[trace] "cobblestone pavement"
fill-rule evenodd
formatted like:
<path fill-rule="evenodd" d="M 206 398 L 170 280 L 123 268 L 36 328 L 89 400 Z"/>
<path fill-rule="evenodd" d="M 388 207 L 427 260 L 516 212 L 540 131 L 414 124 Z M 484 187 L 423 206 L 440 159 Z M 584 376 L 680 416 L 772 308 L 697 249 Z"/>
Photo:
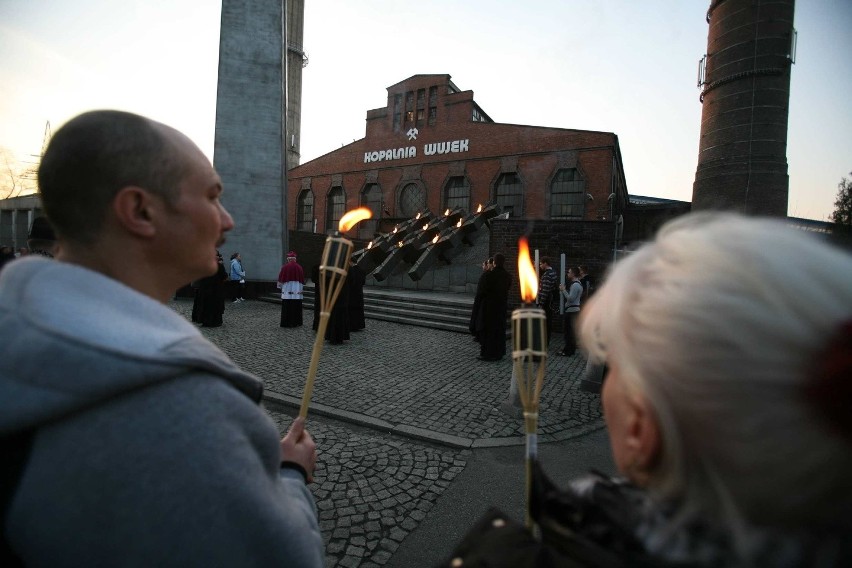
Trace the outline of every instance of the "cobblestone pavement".
<path fill-rule="evenodd" d="M 507 398 L 512 366 L 509 354 L 500 362 L 478 361 L 479 346 L 469 335 L 367 319 L 367 330 L 351 334 L 351 340 L 341 345 L 324 344 L 312 397 L 312 410 L 320 408 L 334 416 L 362 420 L 364 424 L 462 447 L 477 447 L 518 441 L 523 434 L 523 422 L 496 409 Z M 249 301 L 227 305 L 222 328 L 202 328 L 203 333 L 242 367 L 262 377 L 268 395 L 292 402 L 301 399 L 315 335 L 310 326 L 313 311 L 304 310 L 306 324 L 300 328 L 279 328 L 280 308 L 278 304 Z M 539 439 L 543 442 L 568 438 L 601 426 L 600 397 L 578 390 L 578 378 L 586 364 L 580 354 L 570 358 L 556 356 L 556 351 L 562 347 L 561 337 L 554 337 L 542 392 L 539 413 Z M 185 315 L 189 314 L 191 302 L 175 301 L 172 306 Z"/>
<path fill-rule="evenodd" d="M 464 469 L 472 448 L 523 443 L 522 421 L 495 409 L 507 396 L 511 370 L 510 358 L 497 363 L 477 361 L 478 346 L 468 335 L 370 320 L 366 331 L 355 333 L 345 345 L 324 345 L 309 415 L 309 428 L 320 450 L 312 491 L 316 499 L 329 568 L 385 566 L 406 536 L 416 528 L 456 476 Z M 300 401 L 314 341 L 310 310 L 304 310 L 306 327 L 291 329 L 279 328 L 280 308 L 278 304 L 251 301 L 227 305 L 222 328 L 201 328 L 203 334 L 244 368 L 265 380 L 267 410 L 283 433 Z M 577 390 L 577 378 L 585 363 L 579 356 L 573 358 L 551 357 L 547 364 L 547 375 L 541 397 L 539 439 L 543 441 L 565 439 L 602 427 L 599 397 Z M 176 300 L 170 306 L 188 318 L 191 301 Z M 562 346 L 557 338 L 552 350 Z"/>

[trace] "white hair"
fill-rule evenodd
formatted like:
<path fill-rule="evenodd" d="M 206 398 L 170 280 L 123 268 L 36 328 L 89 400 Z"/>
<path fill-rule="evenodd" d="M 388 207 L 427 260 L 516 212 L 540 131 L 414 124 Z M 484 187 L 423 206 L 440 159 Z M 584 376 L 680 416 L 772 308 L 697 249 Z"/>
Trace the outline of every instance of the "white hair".
<path fill-rule="evenodd" d="M 849 440 L 833 432 L 801 393 L 816 360 L 843 322 L 852 320 L 852 255 L 777 220 L 748 218 L 733 214 L 703 213 L 684 216 L 664 225 L 656 239 L 616 265 L 603 286 L 584 309 L 579 333 L 592 360 L 613 362 L 628 387 L 644 394 L 658 420 L 662 437 L 661 459 L 652 472 L 648 488 L 661 497 L 682 503 L 682 512 L 703 515 L 733 529 L 741 520 L 750 525 L 777 526 L 832 525 L 852 511 L 852 493 L 848 489 L 852 473 L 852 448 Z"/>

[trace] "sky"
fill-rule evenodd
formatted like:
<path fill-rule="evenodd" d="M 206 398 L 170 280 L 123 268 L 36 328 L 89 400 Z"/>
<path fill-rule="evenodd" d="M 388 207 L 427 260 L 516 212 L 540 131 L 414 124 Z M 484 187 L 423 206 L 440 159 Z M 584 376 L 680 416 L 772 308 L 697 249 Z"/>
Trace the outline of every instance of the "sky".
<path fill-rule="evenodd" d="M 698 62 L 706 50 L 708 25 L 704 18 L 710 0 L 532 0 L 524 3 L 513 0 L 305 0 L 304 47 L 310 62 L 303 71 L 301 163 L 364 137 L 366 110 L 386 106 L 387 87 L 416 74 L 449 74 L 461 90 L 474 90 L 474 99 L 495 122 L 614 132 L 619 136 L 628 190 L 632 194 L 690 201 L 697 160 L 701 110 L 696 82 Z M 220 10 L 218 0 L 0 0 L 0 146 L 21 162 L 34 162 L 42 147 L 47 122 L 53 131 L 78 113 L 97 108 L 115 108 L 143 114 L 184 131 L 213 160 Z M 789 215 L 824 220 L 832 212 L 838 183 L 852 172 L 852 3 L 848 0 L 798 0 L 796 7 L 797 51 L 792 73 L 787 154 L 790 178 Z"/>

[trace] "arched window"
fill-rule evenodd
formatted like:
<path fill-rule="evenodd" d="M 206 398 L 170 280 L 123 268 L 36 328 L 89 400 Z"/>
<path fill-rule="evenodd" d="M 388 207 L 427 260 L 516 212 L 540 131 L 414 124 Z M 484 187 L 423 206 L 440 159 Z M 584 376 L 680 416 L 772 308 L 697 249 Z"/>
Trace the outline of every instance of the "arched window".
<path fill-rule="evenodd" d="M 368 183 L 365 187 L 361 194 L 361 205 L 370 209 L 372 213 L 372 218 L 362 221 L 358 224 L 359 238 L 368 240 L 372 239 L 377 230 L 379 221 L 382 216 L 382 192 L 380 186 L 375 183 Z"/>
<path fill-rule="evenodd" d="M 462 208 L 465 212 L 469 212 L 470 202 L 470 187 L 465 176 L 454 176 L 449 179 L 445 187 L 444 198 L 446 208 L 453 210 L 457 208 Z"/>
<path fill-rule="evenodd" d="M 550 194 L 550 219 L 582 218 L 584 214 L 585 198 L 585 185 L 578 170 L 572 168 L 559 170 L 552 180 Z"/>
<path fill-rule="evenodd" d="M 495 195 L 497 204 L 501 206 L 503 212 L 509 212 L 510 217 L 523 217 L 523 188 L 519 176 L 515 173 L 502 173 L 497 181 L 495 188 Z"/>
<path fill-rule="evenodd" d="M 339 221 L 345 212 L 345 194 L 342 187 L 337 186 L 332 188 L 328 194 L 326 209 L 326 232 L 337 230 Z"/>
<path fill-rule="evenodd" d="M 426 207 L 426 198 L 425 191 L 415 183 L 408 183 L 402 190 L 400 194 L 399 205 L 400 213 L 406 217 L 413 217 L 419 212 L 425 211 Z"/>
<path fill-rule="evenodd" d="M 313 202 L 314 200 L 312 191 L 305 189 L 299 195 L 297 203 L 297 230 L 312 232 L 314 228 L 313 225 Z"/>

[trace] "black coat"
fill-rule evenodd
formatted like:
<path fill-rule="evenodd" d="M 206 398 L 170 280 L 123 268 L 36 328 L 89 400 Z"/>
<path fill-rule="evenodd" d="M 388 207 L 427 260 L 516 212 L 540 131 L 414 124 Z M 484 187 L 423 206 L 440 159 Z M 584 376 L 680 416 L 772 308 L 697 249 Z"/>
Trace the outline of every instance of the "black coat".
<path fill-rule="evenodd" d="M 222 263 L 219 261 L 216 273 L 200 280 L 198 284 L 199 288 L 197 292 L 200 296 L 200 320 L 203 326 L 208 327 L 217 327 L 222 325 L 222 316 L 224 312 L 225 294 L 225 288 L 228 275 Z"/>
<path fill-rule="evenodd" d="M 365 329 L 364 298 L 364 293 L 363 289 L 366 281 L 366 274 L 364 270 L 354 264 L 348 270 L 347 281 L 349 288 L 348 308 L 349 326 L 350 331 L 358 331 Z"/>
<path fill-rule="evenodd" d="M 511 277 L 503 267 L 496 267 L 483 275 L 482 290 L 482 299 L 480 305 L 478 318 L 482 319 L 482 329 L 480 337 L 480 356 L 485 359 L 500 359 L 506 354 L 506 337 L 508 306 L 508 294 L 511 283 Z"/>

